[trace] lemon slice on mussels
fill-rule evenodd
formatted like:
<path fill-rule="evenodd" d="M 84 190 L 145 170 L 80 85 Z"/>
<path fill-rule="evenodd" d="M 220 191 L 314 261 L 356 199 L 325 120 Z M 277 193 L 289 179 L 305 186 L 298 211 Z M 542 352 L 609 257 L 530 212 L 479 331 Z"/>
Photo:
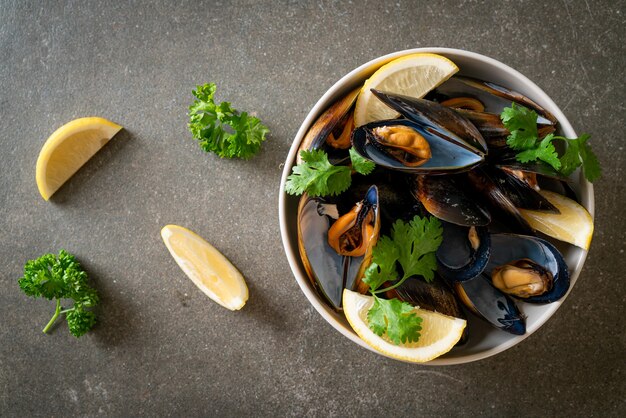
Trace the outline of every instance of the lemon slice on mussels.
<path fill-rule="evenodd" d="M 244 306 L 248 298 L 248 289 L 241 273 L 216 249 L 202 238 L 193 232 L 183 227 L 175 225 L 167 225 L 160 231 L 166 246 L 179 266 L 200 290 L 217 303 L 230 310 L 239 310 Z"/>
<path fill-rule="evenodd" d="M 523 209 L 519 209 L 522 216 L 530 225 L 534 229 L 556 239 L 575 245 L 588 251 L 590 245 L 594 229 L 593 220 L 588 211 L 582 206 L 573 200 L 557 193 L 541 190 L 540 193 L 553 205 L 560 211 L 560 214 L 555 214 Z"/>
<path fill-rule="evenodd" d="M 367 314 L 374 302 L 374 297 L 363 295 L 344 288 L 343 297 L 343 307 L 345 316 L 352 327 L 362 340 L 377 351 L 390 357 L 400 360 L 418 363 L 429 361 L 444 354 L 453 348 L 460 339 L 466 326 L 466 320 L 452 317 L 435 312 L 415 308 L 415 313 L 422 318 L 420 337 L 417 342 L 398 345 L 393 344 L 386 336 L 381 337 L 375 334 L 369 327 L 367 319 Z"/>
<path fill-rule="evenodd" d="M 390 62 L 378 69 L 365 83 L 356 102 L 354 116 L 355 126 L 360 126 L 373 121 L 384 120 L 396 118 L 399 114 L 383 103 L 372 94 L 371 89 L 375 89 L 387 93 L 393 93 L 417 98 L 421 98 L 433 89 L 445 81 L 458 71 L 458 67 L 450 60 L 440 55 L 429 53 L 417 53 L 401 57 Z"/>
<path fill-rule="evenodd" d="M 100 117 L 86 117 L 73 120 L 59 128 L 47 139 L 40 152 L 36 166 L 36 182 L 41 195 L 46 201 L 57 190 L 83 165 L 117 133 L 123 128 L 123 127 Z"/>

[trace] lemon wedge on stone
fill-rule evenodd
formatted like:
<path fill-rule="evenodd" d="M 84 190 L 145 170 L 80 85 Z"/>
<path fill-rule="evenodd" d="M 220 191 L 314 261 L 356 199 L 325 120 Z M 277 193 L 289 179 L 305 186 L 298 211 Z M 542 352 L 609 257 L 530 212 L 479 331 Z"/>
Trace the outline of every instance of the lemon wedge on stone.
<path fill-rule="evenodd" d="M 198 288 L 210 298 L 225 308 L 232 310 L 239 310 L 244 306 L 248 298 L 248 290 L 243 276 L 220 252 L 202 238 L 190 230 L 176 225 L 167 225 L 160 230 L 162 238 L 169 251 L 179 266 Z"/>
<path fill-rule="evenodd" d="M 359 293 L 344 289 L 342 302 L 345 316 L 352 327 L 362 340 L 377 351 L 395 359 L 418 363 L 427 362 L 451 350 L 460 339 L 466 326 L 465 320 L 448 316 L 434 312 L 415 308 L 415 313 L 422 319 L 420 337 L 417 342 L 395 345 L 385 336 L 381 337 L 376 334 L 368 327 L 367 314 L 375 299 L 371 296 L 366 296 Z"/>
<path fill-rule="evenodd" d="M 560 211 L 560 214 L 554 214 L 523 209 L 519 209 L 522 216 L 530 225 L 534 229 L 556 239 L 575 245 L 588 251 L 591 242 L 594 229 L 593 219 L 587 210 L 575 201 L 558 193 L 542 190 L 539 192 L 553 205 Z"/>
<path fill-rule="evenodd" d="M 36 167 L 36 182 L 41 195 L 46 201 L 84 164 L 116 134 L 121 130 L 121 126 L 100 117 L 87 117 L 73 120 L 59 128 L 47 139 L 40 152 Z"/>
<path fill-rule="evenodd" d="M 417 53 L 404 56 L 387 63 L 376 71 L 365 83 L 356 102 L 354 116 L 355 126 L 360 126 L 373 121 L 397 118 L 398 114 L 373 95 L 371 89 L 413 97 L 420 98 L 445 81 L 458 71 L 458 67 L 450 60 L 440 55 L 429 53 Z"/>

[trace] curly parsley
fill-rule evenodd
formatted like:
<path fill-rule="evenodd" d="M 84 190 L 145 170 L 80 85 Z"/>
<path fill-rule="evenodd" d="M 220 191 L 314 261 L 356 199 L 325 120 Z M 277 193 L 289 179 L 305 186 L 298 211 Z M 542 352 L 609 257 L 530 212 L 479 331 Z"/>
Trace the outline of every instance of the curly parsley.
<path fill-rule="evenodd" d="M 41 297 L 51 300 L 56 298 L 56 307 L 54 315 L 42 331 L 46 334 L 61 314 L 65 313 L 69 331 L 76 337 L 80 337 L 90 330 L 95 324 L 96 320 L 94 312 L 89 310 L 99 302 L 97 291 L 87 284 L 88 276 L 73 256 L 64 250 L 60 250 L 58 257 L 53 254 L 45 254 L 35 260 L 28 261 L 24 268 L 24 276 L 18 280 L 19 287 L 30 297 Z M 62 310 L 61 299 L 73 299 L 73 307 Z"/>
<path fill-rule="evenodd" d="M 213 152 L 223 158 L 236 158 L 248 159 L 257 154 L 269 130 L 258 118 L 249 115 L 245 112 L 239 112 L 233 108 L 229 102 L 214 103 L 214 96 L 217 86 L 213 83 L 199 85 L 192 93 L 196 98 L 189 108 L 189 122 L 188 126 L 194 138 L 198 140 L 202 149 L 208 152 Z"/>

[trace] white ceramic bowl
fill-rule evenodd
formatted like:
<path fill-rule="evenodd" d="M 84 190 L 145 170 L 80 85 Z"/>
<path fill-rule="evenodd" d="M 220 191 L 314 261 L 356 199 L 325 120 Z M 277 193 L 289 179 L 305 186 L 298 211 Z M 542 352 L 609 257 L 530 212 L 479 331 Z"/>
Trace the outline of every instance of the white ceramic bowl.
<path fill-rule="evenodd" d="M 558 119 L 561 133 L 568 137 L 577 136 L 570 124 L 556 104 L 534 83 L 517 71 L 491 58 L 475 53 L 457 49 L 439 48 L 419 48 L 392 53 L 373 60 L 355 69 L 343 77 L 330 88 L 315 105 L 309 113 L 298 131 L 286 160 L 281 181 L 279 195 L 279 212 L 281 235 L 286 254 L 293 273 L 305 296 L 325 320 L 346 337 L 365 348 L 373 350 L 356 335 L 343 315 L 334 311 L 326 305 L 311 285 L 300 259 L 297 241 L 297 206 L 299 198 L 287 195 L 284 191 L 286 179 L 295 163 L 297 151 L 300 143 L 309 128 L 325 109 L 344 94 L 362 84 L 378 68 L 391 60 L 407 54 L 422 52 L 428 52 L 440 54 L 449 58 L 460 68 L 459 74 L 476 77 L 506 86 L 527 96 L 545 108 Z M 468 319 L 469 342 L 461 347 L 455 348 L 445 355 L 424 364 L 431 365 L 448 365 L 465 363 L 485 358 L 501 352 L 515 345 L 528 337 L 545 323 L 566 299 L 567 295 L 559 301 L 545 305 L 534 305 L 523 303 L 517 303 L 521 311 L 527 316 L 526 323 L 527 331 L 525 335 L 517 336 L 496 329 L 469 314 Z M 563 253 L 570 271 L 571 282 L 570 292 L 576 282 L 585 260 L 587 252 L 576 247 L 555 243 Z M 594 208 L 593 186 L 580 175 L 575 188 L 582 203 L 593 216 Z"/>

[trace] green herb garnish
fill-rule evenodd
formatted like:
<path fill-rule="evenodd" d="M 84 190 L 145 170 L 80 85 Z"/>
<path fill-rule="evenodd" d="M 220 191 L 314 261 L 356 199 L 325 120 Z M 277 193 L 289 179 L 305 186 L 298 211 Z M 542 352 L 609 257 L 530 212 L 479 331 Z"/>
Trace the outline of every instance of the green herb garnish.
<path fill-rule="evenodd" d="M 215 103 L 213 97 L 217 88 L 214 83 L 199 85 L 192 93 L 196 98 L 189 108 L 189 122 L 188 126 L 194 138 L 198 140 L 202 149 L 208 152 L 215 152 L 219 157 L 248 159 L 257 154 L 269 130 L 258 118 L 249 115 L 245 112 L 239 112 L 231 107 L 230 102 Z"/>
<path fill-rule="evenodd" d="M 329 162 L 326 152 L 322 150 L 314 150 L 308 151 L 304 150 L 299 153 L 303 161 L 292 168 L 292 173 L 288 176 L 285 189 L 288 194 L 296 195 L 300 195 L 305 192 L 313 197 L 337 195 L 347 190 L 351 184 L 351 169 L 349 166 L 339 165 L 335 166 Z M 349 152 L 353 170 L 360 174 L 366 175 L 371 173 L 376 165 L 362 157 L 351 149 Z"/>
<path fill-rule="evenodd" d="M 414 307 L 408 303 L 395 299 L 388 300 L 379 298 L 376 294 L 383 293 L 401 285 L 404 281 L 413 276 L 421 276 L 427 281 L 433 281 L 437 263 L 435 254 L 443 239 L 442 234 L 442 226 L 439 220 L 433 217 L 429 218 L 422 218 L 415 216 L 408 224 L 399 219 L 393 224 L 390 237 L 384 236 L 379 239 L 372 253 L 372 262 L 365 272 L 364 282 L 370 286 L 370 292 L 376 300 L 368 312 L 368 320 L 370 329 L 381 337 L 385 333 L 396 344 L 416 341 L 420 338 L 421 320 L 413 311 Z M 386 281 L 396 282 L 387 288 L 379 289 Z M 398 264 L 402 273 L 398 273 Z"/>
<path fill-rule="evenodd" d="M 375 163 L 359 155 L 353 148 L 349 148 L 349 153 L 353 169 L 358 173 L 364 175 L 369 175 L 373 171 L 375 167 Z"/>
<path fill-rule="evenodd" d="M 500 116 L 504 126 L 511 132 L 507 138 L 507 143 L 513 150 L 520 151 L 516 156 L 517 160 L 523 163 L 540 160 L 550 165 L 564 175 L 570 175 L 577 168 L 582 165 L 584 175 L 588 181 L 592 182 L 602 176 L 599 161 L 587 143 L 590 136 L 586 133 L 577 138 L 568 138 L 551 134 L 540 140 L 538 136 L 537 121 L 538 116 L 536 112 L 527 108 L 512 103 L 511 107 L 503 109 Z M 563 140 L 567 145 L 565 153 L 559 157 L 554 145 L 553 140 Z"/>
<path fill-rule="evenodd" d="M 65 314 L 69 330 L 74 337 L 80 337 L 91 329 L 96 323 L 95 313 L 88 309 L 96 305 L 99 300 L 96 290 L 87 284 L 88 276 L 75 259 L 75 257 L 64 250 L 60 250 L 58 258 L 53 254 L 45 254 L 35 260 L 28 261 L 24 268 L 24 276 L 18 280 L 19 287 L 29 296 L 45 298 L 51 300 L 56 298 L 56 307 L 54 315 L 42 331 L 46 334 L 61 314 Z M 73 299 L 73 307 L 64 310 L 61 305 L 61 299 Z"/>

